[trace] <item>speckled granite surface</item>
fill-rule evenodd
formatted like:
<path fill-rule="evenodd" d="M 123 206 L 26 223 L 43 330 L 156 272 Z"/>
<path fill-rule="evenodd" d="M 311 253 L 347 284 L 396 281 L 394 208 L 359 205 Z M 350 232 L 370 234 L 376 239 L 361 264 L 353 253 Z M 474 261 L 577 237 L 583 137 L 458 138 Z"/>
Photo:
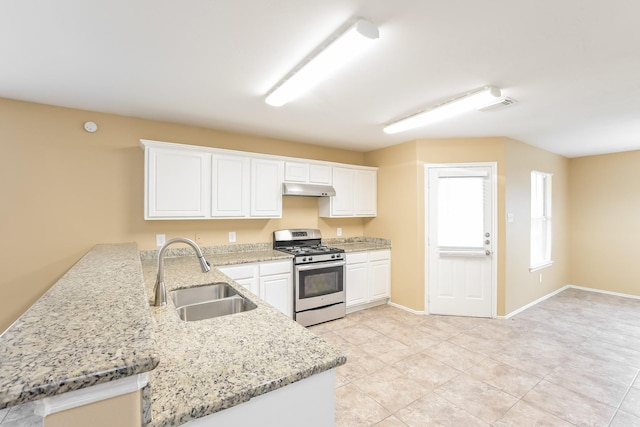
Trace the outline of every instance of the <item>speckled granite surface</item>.
<path fill-rule="evenodd" d="M 158 363 L 151 319 L 142 282 L 142 274 L 137 246 L 133 243 L 116 245 L 97 245 L 74 266 L 10 327 L 0 338 L 0 409 L 152 370 Z"/>
<path fill-rule="evenodd" d="M 391 249 L 391 241 L 387 239 L 368 237 L 351 237 L 349 238 L 337 238 L 323 239 L 323 243 L 327 245 L 343 249 L 347 252 L 357 252 L 377 250 Z"/>
<path fill-rule="evenodd" d="M 145 419 L 151 413 L 153 426 L 176 426 L 247 401 L 252 398 L 346 363 L 346 357 L 314 334 L 285 316 L 215 269 L 206 274 L 201 273 L 195 258 L 188 256 L 165 259 L 165 282 L 169 290 L 218 281 L 229 282 L 258 306 L 254 311 L 195 322 L 184 322 L 179 319 L 171 301 L 167 307 L 149 307 L 157 266 L 157 251 L 138 252 L 135 243 L 113 245 L 97 245 L 86 255 L 0 337 L 0 409 L 148 371 L 151 383 L 143 390 Z M 256 262 L 292 258 L 289 254 L 272 250 L 269 243 L 203 248 L 212 266 Z M 346 240 L 340 243 L 364 250 L 384 247 L 373 242 L 359 241 L 355 242 Z M 174 255 L 187 255 L 191 248 L 178 248 Z"/>
<path fill-rule="evenodd" d="M 150 373 L 153 426 L 177 426 L 190 420 L 211 414 L 247 401 L 252 398 L 321 372 L 334 368 L 345 363 L 346 358 L 320 338 L 284 315 L 215 269 L 203 275 L 195 257 L 165 258 L 165 282 L 168 290 L 219 281 L 229 282 L 243 295 L 256 303 L 258 307 L 252 311 L 193 322 L 185 322 L 179 319 L 172 301 L 166 307 L 152 307 L 152 318 L 158 336 L 157 351 L 161 361 L 158 367 Z M 151 298 L 156 272 L 156 263 L 151 259 L 142 262 L 149 298 Z"/>

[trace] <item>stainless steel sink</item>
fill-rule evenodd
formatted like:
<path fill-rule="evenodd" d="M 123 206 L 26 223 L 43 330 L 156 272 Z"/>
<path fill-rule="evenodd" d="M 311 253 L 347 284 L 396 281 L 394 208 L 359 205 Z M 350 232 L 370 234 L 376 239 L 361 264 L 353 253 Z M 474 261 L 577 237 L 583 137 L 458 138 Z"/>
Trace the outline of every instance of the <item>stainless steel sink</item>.
<path fill-rule="evenodd" d="M 222 299 L 237 295 L 237 291 L 227 283 L 223 282 L 216 282 L 214 283 L 188 288 L 175 290 L 170 292 L 171 297 L 176 307 L 179 308 L 184 306 Z"/>
<path fill-rule="evenodd" d="M 252 310 L 256 308 L 256 304 L 241 295 L 232 287 L 228 284 L 223 282 L 215 282 L 215 283 L 189 288 L 175 290 L 170 292 L 171 297 L 176 307 L 176 310 L 180 318 L 185 321 L 194 321 L 223 316 Z"/>
<path fill-rule="evenodd" d="M 194 321 L 223 316 L 252 310 L 256 308 L 256 304 L 241 296 L 238 295 L 218 300 L 182 306 L 176 309 L 180 318 L 185 321 Z"/>

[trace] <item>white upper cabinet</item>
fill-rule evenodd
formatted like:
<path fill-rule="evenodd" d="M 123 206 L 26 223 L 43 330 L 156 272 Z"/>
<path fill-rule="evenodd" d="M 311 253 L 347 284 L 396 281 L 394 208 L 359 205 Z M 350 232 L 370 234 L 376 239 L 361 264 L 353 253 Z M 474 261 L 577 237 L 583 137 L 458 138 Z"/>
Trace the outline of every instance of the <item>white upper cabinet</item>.
<path fill-rule="evenodd" d="M 377 212 L 377 172 L 368 170 L 355 170 L 355 187 L 354 210 L 354 216 L 376 216 Z"/>
<path fill-rule="evenodd" d="M 282 188 L 285 181 L 298 183 L 334 186 L 337 196 L 318 198 L 320 217 L 364 217 L 377 216 L 377 168 L 285 157 L 155 141 L 141 140 L 141 145 L 145 151 L 145 220 L 251 218 L 282 218 Z"/>
<path fill-rule="evenodd" d="M 191 219 L 198 218 L 206 218 L 208 214 L 208 195 L 209 191 L 208 178 L 210 154 L 191 150 L 180 150 L 154 147 L 146 149 L 145 219 L 158 219 L 181 218 Z"/>
<path fill-rule="evenodd" d="M 284 162 L 276 160 L 258 159 L 251 159 L 251 217 L 282 217 L 282 189 Z"/>
<path fill-rule="evenodd" d="M 334 166 L 332 169 L 332 184 L 336 192 L 335 197 L 324 197 L 320 199 L 320 217 L 372 217 L 377 215 L 377 171 L 373 168 L 355 168 Z"/>
<path fill-rule="evenodd" d="M 285 181 L 290 182 L 316 184 L 322 184 L 327 185 L 331 184 L 331 166 L 324 164 L 287 161 L 286 161 L 285 164 Z"/>
<path fill-rule="evenodd" d="M 214 154 L 212 157 L 212 191 L 211 216 L 223 218 L 239 218 L 249 216 L 250 210 L 250 158 L 241 156 L 231 156 Z"/>

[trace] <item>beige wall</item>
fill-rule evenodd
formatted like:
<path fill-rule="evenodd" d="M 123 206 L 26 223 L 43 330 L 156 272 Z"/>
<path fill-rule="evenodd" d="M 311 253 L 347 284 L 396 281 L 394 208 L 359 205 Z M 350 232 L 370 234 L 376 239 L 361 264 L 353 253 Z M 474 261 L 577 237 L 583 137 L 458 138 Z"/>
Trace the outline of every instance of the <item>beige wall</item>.
<path fill-rule="evenodd" d="M 139 146 L 139 138 L 356 164 L 363 164 L 363 153 L 304 144 L 222 132 L 197 127 L 0 99 L 0 219 L 3 241 L 0 247 L 0 332 L 5 329 L 96 243 L 136 241 L 141 249 L 154 249 L 156 233 L 165 233 L 167 238 L 182 236 L 194 238 L 197 231 L 201 236 L 203 246 L 227 243 L 228 231 L 237 231 L 237 242 L 271 242 L 271 231 L 279 228 L 318 227 L 326 237 L 336 237 L 336 227 L 342 227 L 345 236 L 360 236 L 363 232 L 363 219 L 319 219 L 317 199 L 308 197 L 284 197 L 282 218 L 269 220 L 145 221 L 143 217 L 143 151 Z M 99 130 L 93 134 L 83 131 L 83 123 L 89 120 L 97 122 Z"/>
<path fill-rule="evenodd" d="M 366 235 L 392 239 L 391 271 L 392 275 L 391 300 L 396 303 L 415 310 L 423 310 L 420 301 L 424 300 L 423 290 L 418 284 L 423 282 L 420 267 L 422 249 L 419 230 L 423 227 L 419 222 L 419 215 L 422 210 L 420 198 L 415 196 L 420 192 L 419 173 L 419 165 L 416 158 L 417 149 L 415 141 L 367 153 L 366 158 L 367 163 L 378 167 L 378 216 L 365 222 L 364 231 Z"/>
<path fill-rule="evenodd" d="M 570 283 L 568 254 L 570 234 L 568 228 L 570 211 L 569 204 L 569 160 L 564 157 L 511 140 L 506 140 L 505 150 L 506 164 L 505 172 L 506 178 L 505 208 L 507 213 L 513 214 L 514 221 L 506 224 L 506 239 L 505 280 L 507 284 L 505 296 L 505 314 L 510 313 Z M 531 182 L 530 173 L 532 169 L 553 174 L 552 185 L 552 222 L 553 231 L 552 254 L 553 265 L 534 272 L 529 272 L 530 252 L 530 236 Z"/>
<path fill-rule="evenodd" d="M 96 243 L 136 241 L 141 249 L 154 249 L 156 233 L 194 238 L 198 232 L 203 245 L 227 244 L 227 232 L 236 230 L 239 243 L 270 242 L 273 229 L 317 226 L 325 237 L 335 237 L 339 226 L 346 237 L 366 235 L 392 239 L 392 301 L 415 310 L 424 310 L 424 163 L 498 161 L 499 185 L 499 228 L 498 315 L 507 314 L 568 283 L 639 295 L 640 267 L 635 268 L 639 233 L 640 151 L 570 160 L 505 138 L 479 138 L 413 141 L 364 154 L 350 151 L 188 126 L 16 101 L 0 98 L 0 220 L 3 226 L 4 245 L 0 246 L 0 332 L 4 329 Z M 283 198 L 283 219 L 265 220 L 143 221 L 143 152 L 139 145 L 140 138 L 380 167 L 378 175 L 378 217 L 370 219 L 319 219 L 316 198 Z M 535 273 L 528 272 L 529 236 L 529 172 L 533 169 L 554 173 L 554 266 Z M 81 126 L 87 120 L 98 122 L 99 130 L 94 134 L 86 133 Z M 514 213 L 515 222 L 506 223 L 506 212 Z"/>
<path fill-rule="evenodd" d="M 569 231 L 572 237 L 570 251 L 571 283 L 575 285 L 640 296 L 640 264 L 639 260 L 640 248 L 640 150 L 622 153 L 570 159 L 570 200 L 571 218 Z"/>
<path fill-rule="evenodd" d="M 461 139 L 418 140 L 369 153 L 365 156 L 367 163 L 379 167 L 378 176 L 378 217 L 365 224 L 365 234 L 391 238 L 393 246 L 392 257 L 392 298 L 393 302 L 417 311 L 424 311 L 425 291 L 425 211 L 424 164 L 432 163 L 498 162 L 499 179 L 498 189 L 499 231 L 498 314 L 502 314 L 504 297 L 504 250 L 503 223 L 504 189 L 503 170 L 504 156 L 504 138 L 470 138 Z"/>
<path fill-rule="evenodd" d="M 565 230 L 568 217 L 568 159 L 506 138 L 470 138 L 414 141 L 369 153 L 365 157 L 368 164 L 379 166 L 378 217 L 365 223 L 365 234 L 391 238 L 393 243 L 392 268 L 392 301 L 417 311 L 424 311 L 425 289 L 425 213 L 424 164 L 433 163 L 498 162 L 498 285 L 497 308 L 498 315 L 505 315 L 567 284 L 568 280 L 568 234 Z M 554 266 L 543 271 L 543 284 L 538 282 L 539 273 L 529 273 L 529 240 L 530 172 L 533 168 L 554 173 L 554 215 L 558 225 L 554 237 Z M 515 213 L 516 222 L 507 224 L 506 212 Z"/>

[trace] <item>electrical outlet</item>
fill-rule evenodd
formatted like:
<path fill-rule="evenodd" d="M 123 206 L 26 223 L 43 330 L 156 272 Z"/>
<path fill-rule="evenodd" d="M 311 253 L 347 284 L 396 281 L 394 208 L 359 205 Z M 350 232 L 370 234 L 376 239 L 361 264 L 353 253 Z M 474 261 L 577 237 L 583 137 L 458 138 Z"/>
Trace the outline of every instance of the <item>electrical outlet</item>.
<path fill-rule="evenodd" d="M 236 242 L 236 232 L 234 231 L 230 231 L 228 235 L 229 242 L 234 243 L 232 242 Z"/>
<path fill-rule="evenodd" d="M 343 228 L 339 227 L 337 229 L 337 235 L 338 237 L 342 236 L 342 229 Z"/>
<path fill-rule="evenodd" d="M 165 234 L 156 234 L 156 244 L 159 248 L 160 247 L 164 246 L 166 242 L 166 238 Z"/>

